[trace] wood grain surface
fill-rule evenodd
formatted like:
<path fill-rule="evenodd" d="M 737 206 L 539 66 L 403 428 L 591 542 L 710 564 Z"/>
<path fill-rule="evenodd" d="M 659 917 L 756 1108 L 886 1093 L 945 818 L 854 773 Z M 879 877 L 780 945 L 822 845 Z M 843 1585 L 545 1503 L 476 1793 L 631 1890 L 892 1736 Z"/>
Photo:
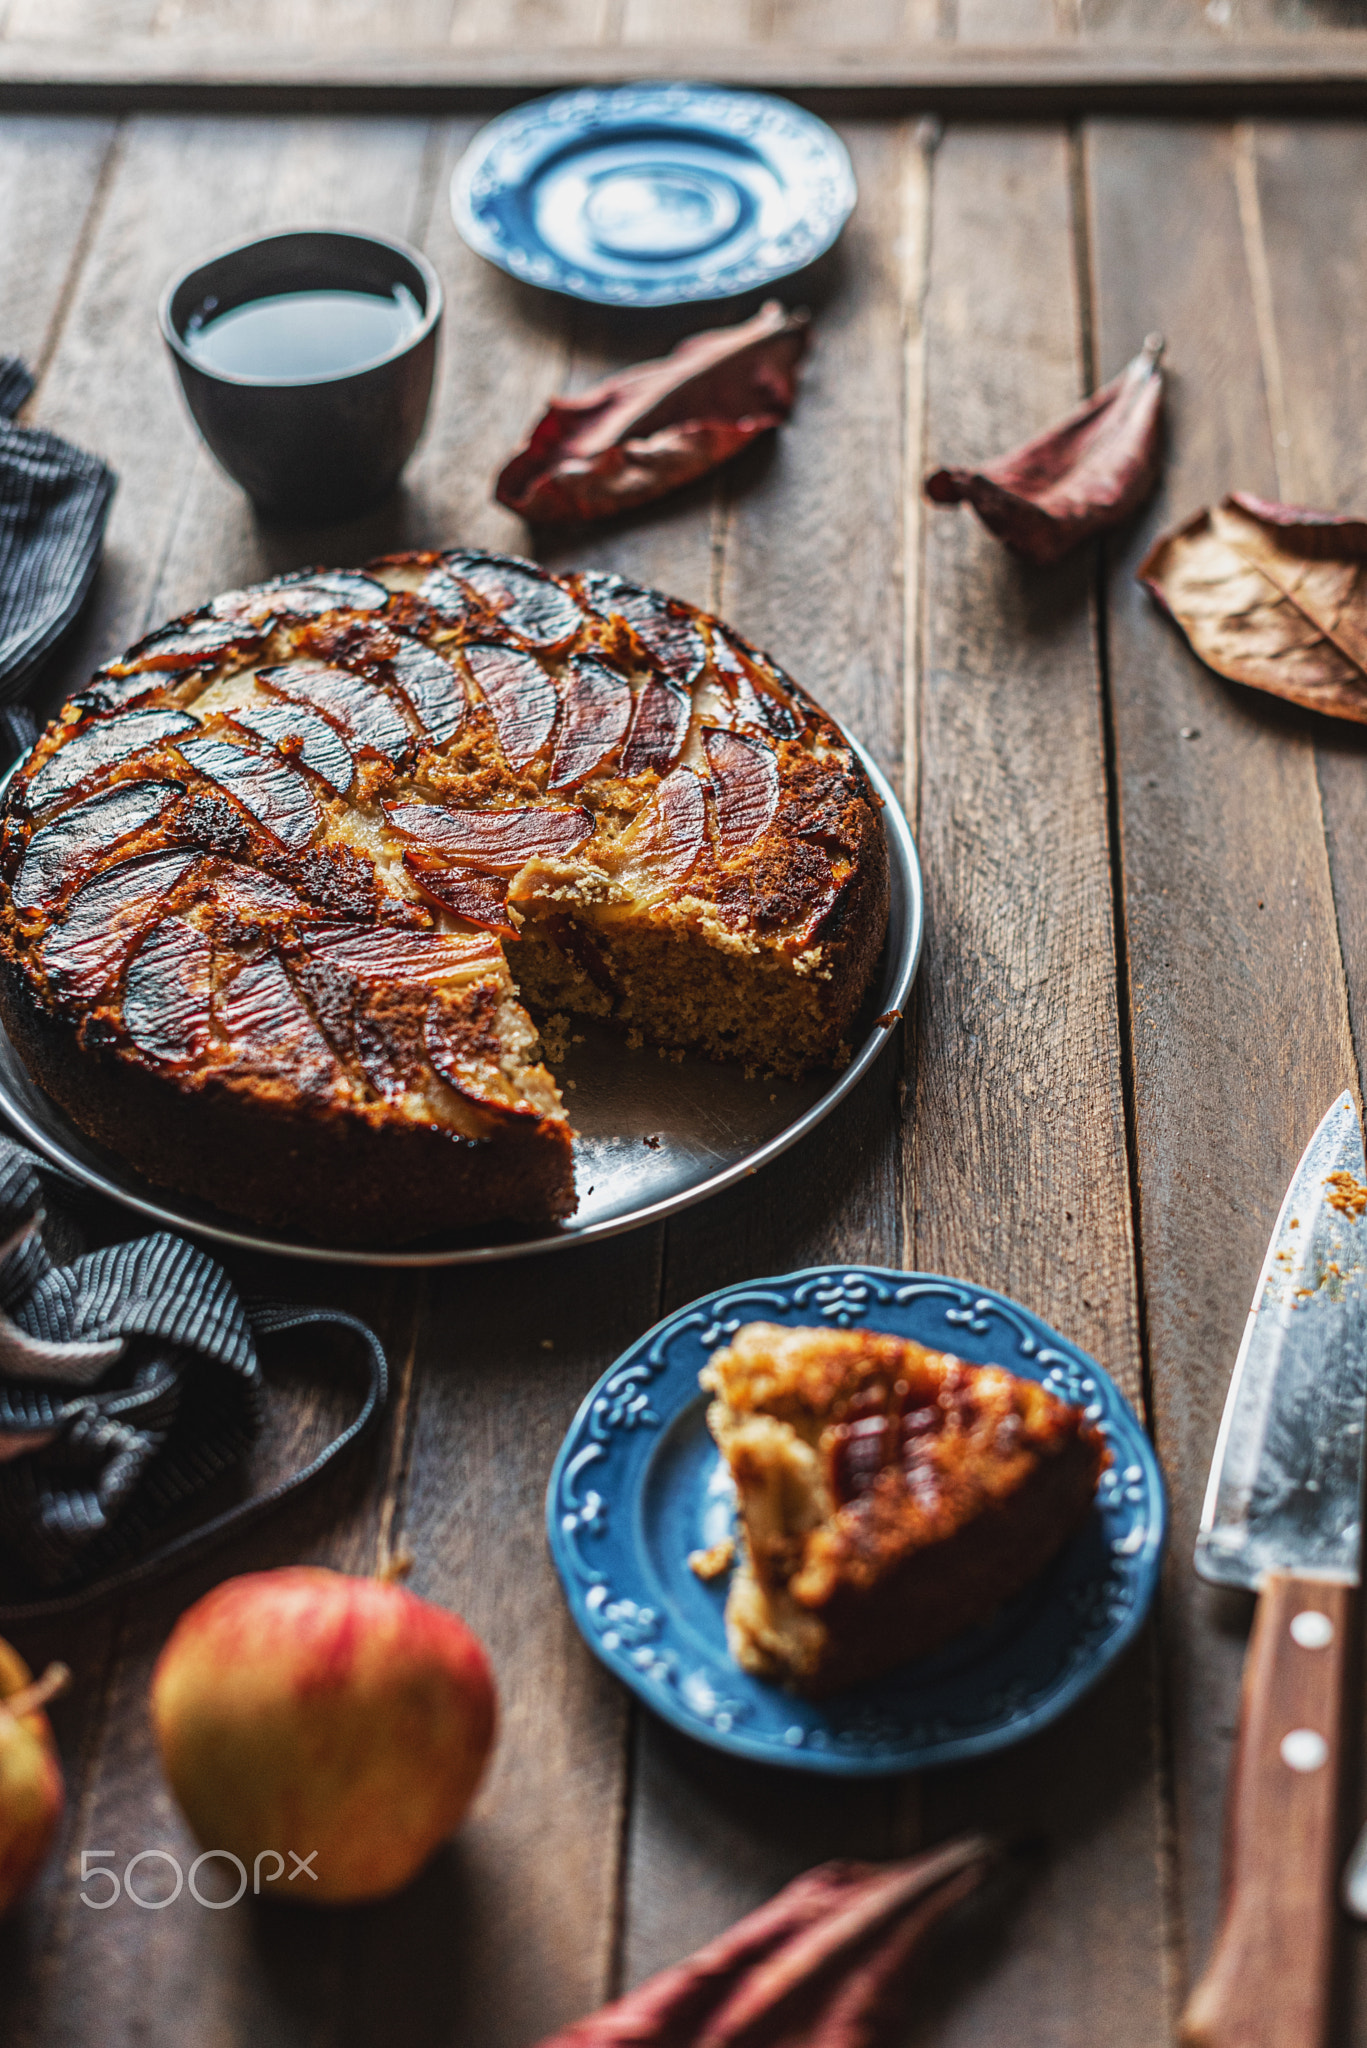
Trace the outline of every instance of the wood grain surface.
<path fill-rule="evenodd" d="M 838 250 L 801 284 L 816 334 L 795 418 L 778 440 L 654 510 L 546 545 L 490 501 L 491 475 L 549 395 L 671 345 L 699 316 L 617 317 L 544 299 L 474 258 L 453 231 L 445 192 L 471 120 L 143 116 L 8 120 L 0 128 L 0 350 L 20 349 L 42 373 L 28 416 L 105 452 L 122 474 L 104 570 L 78 636 L 45 684 L 49 702 L 155 620 L 252 574 L 456 537 L 619 570 L 719 608 L 802 677 L 869 744 L 906 798 L 927 870 L 928 942 L 909 1029 L 836 1116 L 766 1174 L 662 1228 L 501 1271 L 387 1277 L 230 1260 L 244 1287 L 349 1305 L 383 1332 L 397 1391 L 382 1439 L 252 1539 L 117 1613 L 25 1634 L 27 1654 L 68 1656 L 78 1683 L 56 1715 L 72 1794 L 62 1850 L 24 1911 L 0 1930 L 0 2038 L 8 2048 L 373 2048 L 520 2048 L 704 1940 L 814 1859 L 904 1851 L 970 1824 L 1003 1828 L 1031 1845 L 1014 1880 L 943 1945 L 924 1983 L 907 2048 L 1147 2048 L 1169 2041 L 1217 1917 L 1221 1823 L 1248 1613 L 1196 1586 L 1189 1554 L 1214 1431 L 1262 1249 L 1290 1169 L 1367 1029 L 1364 742 L 1231 688 L 1203 670 L 1133 584 L 1132 566 L 1157 528 L 1231 487 L 1367 507 L 1367 351 L 1358 310 L 1367 250 L 1367 139 L 1356 124 L 938 127 L 912 118 L 845 122 L 861 203 Z M 842 1258 L 955 1272 L 1005 1288 L 1100 1358 L 1151 1420 L 1172 1493 L 1174 1536 L 1159 1628 L 1058 1728 L 977 1768 L 853 1787 L 736 1766 L 661 1727 L 603 1674 L 570 1625 L 543 1547 L 541 1498 L 552 1455 L 586 1387 L 659 1314 L 718 1284 Z M 345 1915 L 82 1906 L 81 1850 L 184 1852 L 189 1842 L 153 1763 L 144 1703 L 148 1669 L 177 1612 L 225 1571 L 303 1557 L 365 1571 L 407 1553 L 416 1589 L 465 1613 L 489 1642 L 505 1698 L 499 1760 L 469 1827 L 402 1900 Z M 302 218 L 353 221 L 420 242 L 443 275 L 449 308 L 431 426 L 394 502 L 340 530 L 263 531 L 193 437 L 154 332 L 156 294 L 178 262 L 261 226 Z M 1105 552 L 1027 575 L 961 510 L 923 508 L 919 476 L 1011 446 L 1115 370 L 1158 325 L 1173 360 L 1167 473 L 1155 504 Z M 595 50 L 838 44 L 1099 46 L 1140 33 L 1127 4 L 772 0 L 682 16 L 649 0 L 434 0 L 411 17 L 454 50 L 575 43 Z M 11 38 L 272 36 L 300 47 L 318 33 L 318 5 L 12 1 L 0 24 Z M 315 1353 L 281 1360 L 258 1485 L 320 1441 L 346 1398 Z M 1343 30 L 1343 12 L 1277 0 L 1218 12 L 1172 0 L 1152 29 L 1220 54 L 1248 36 Z M 394 35 L 401 8 L 326 9 L 339 49 Z M 1352 1934 L 1342 2040 L 1367 2045 L 1367 1942 Z M 133 1220 L 90 1204 L 95 1237 L 133 1233 Z"/>

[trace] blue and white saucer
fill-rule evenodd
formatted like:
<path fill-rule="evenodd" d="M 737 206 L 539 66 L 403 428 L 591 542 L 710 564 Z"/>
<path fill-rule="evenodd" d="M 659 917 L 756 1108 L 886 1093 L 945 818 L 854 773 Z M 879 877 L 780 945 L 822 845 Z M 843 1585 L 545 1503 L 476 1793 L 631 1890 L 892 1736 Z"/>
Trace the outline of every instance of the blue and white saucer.
<path fill-rule="evenodd" d="M 752 1760 L 824 1773 L 869 1776 L 946 1764 L 1014 1744 L 1054 1720 L 1090 1689 L 1138 1632 L 1155 1593 L 1167 1526 L 1161 1472 L 1143 1427 L 1108 1375 L 1085 1354 L 1006 1296 L 940 1276 L 829 1266 L 720 1291 L 667 1318 L 623 1354 L 583 1403 L 556 1460 L 546 1501 L 551 1551 L 576 1623 L 593 1652 L 655 1712 L 698 1740 Z M 707 1430 L 698 1374 L 711 1352 L 751 1319 L 803 1325 L 867 1326 L 1035 1378 L 1086 1411 L 1108 1437 L 1113 1456 L 1087 1523 L 1052 1566 L 992 1620 L 937 1653 L 826 1701 L 809 1702 L 745 1673 L 728 1657 L 723 1622 L 726 1579 L 703 1584 L 688 1567 L 689 1552 L 720 1540 L 733 1526 L 730 1482 Z"/>
<path fill-rule="evenodd" d="M 854 206 L 856 189 L 848 152 L 828 125 L 791 102 L 772 96 L 691 84 L 661 83 L 573 91 L 520 106 L 494 120 L 475 137 L 453 176 L 451 200 L 456 226 L 475 250 L 524 281 L 592 301 L 640 308 L 725 298 L 772 282 L 809 264 L 835 240 Z"/>

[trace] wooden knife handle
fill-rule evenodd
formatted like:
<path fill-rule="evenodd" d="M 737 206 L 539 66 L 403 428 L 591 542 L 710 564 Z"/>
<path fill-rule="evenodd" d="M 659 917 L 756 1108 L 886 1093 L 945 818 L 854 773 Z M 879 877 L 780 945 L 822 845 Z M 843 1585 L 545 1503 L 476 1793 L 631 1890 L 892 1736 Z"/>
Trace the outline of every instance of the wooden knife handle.
<path fill-rule="evenodd" d="M 1213 1955 L 1182 2016 L 1181 2038 L 1188 2048 L 1323 2048 L 1328 2021 L 1337 1897 L 1338 1797 L 1351 1589 L 1270 1573 L 1261 1592 L 1244 1669 L 1239 1733 L 1228 1794 L 1222 1915 Z"/>

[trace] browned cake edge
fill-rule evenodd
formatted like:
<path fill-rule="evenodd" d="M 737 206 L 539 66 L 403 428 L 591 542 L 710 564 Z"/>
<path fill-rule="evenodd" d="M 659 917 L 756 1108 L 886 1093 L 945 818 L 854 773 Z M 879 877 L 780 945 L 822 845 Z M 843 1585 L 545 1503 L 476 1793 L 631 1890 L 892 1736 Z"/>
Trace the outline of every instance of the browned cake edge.
<path fill-rule="evenodd" d="M 21 1058 L 39 1084 L 88 1135 L 120 1156 L 153 1183 L 215 1203 L 221 1186 L 232 1190 L 231 1212 L 307 1240 L 345 1245 L 394 1245 L 499 1219 L 534 1222 L 568 1216 L 575 1206 L 571 1132 L 567 1125 L 553 1118 L 510 1117 L 479 1141 L 432 1126 L 369 1126 L 361 1120 L 292 1109 L 213 1087 L 191 1094 L 129 1063 L 81 1046 L 75 1026 L 44 1013 L 13 963 L 0 955 L 0 1016 Z"/>

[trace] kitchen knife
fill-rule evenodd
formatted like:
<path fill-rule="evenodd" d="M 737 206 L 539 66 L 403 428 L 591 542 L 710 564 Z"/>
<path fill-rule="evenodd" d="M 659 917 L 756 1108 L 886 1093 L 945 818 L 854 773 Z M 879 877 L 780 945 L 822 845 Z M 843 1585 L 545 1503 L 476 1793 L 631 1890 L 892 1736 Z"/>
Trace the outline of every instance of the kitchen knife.
<path fill-rule="evenodd" d="M 1222 1916 L 1213 1956 L 1184 2013 L 1181 2038 L 1192 2048 L 1323 2048 L 1328 2018 L 1336 1895 L 1337 1797 L 1351 1591 L 1359 1583 L 1364 1434 L 1367 1411 L 1367 1178 L 1361 1125 L 1346 1091 L 1328 1111 L 1305 1151 L 1283 1203 L 1256 1290 L 1223 1413 L 1195 1553 L 1196 1571 L 1213 1583 L 1251 1588 L 1260 1595 L 1244 1669 L 1240 1725 L 1228 1794 Z"/>

